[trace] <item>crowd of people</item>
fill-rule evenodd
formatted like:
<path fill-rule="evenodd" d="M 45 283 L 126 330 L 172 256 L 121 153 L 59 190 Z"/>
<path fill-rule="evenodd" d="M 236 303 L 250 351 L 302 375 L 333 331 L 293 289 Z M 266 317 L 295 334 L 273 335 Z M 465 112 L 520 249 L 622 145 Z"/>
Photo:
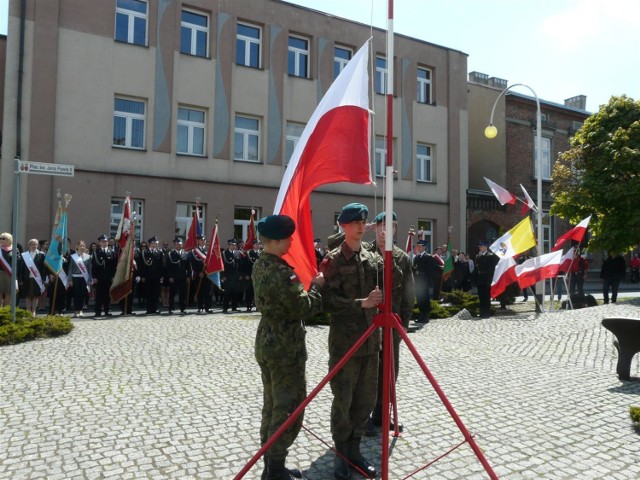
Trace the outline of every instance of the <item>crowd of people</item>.
<path fill-rule="evenodd" d="M 254 307 L 253 290 L 251 279 L 252 269 L 262 249 L 262 244 L 257 240 L 250 249 L 245 250 L 242 240 L 230 239 L 222 254 L 224 266 L 219 287 L 206 278 L 204 264 L 208 248 L 205 236 L 197 236 L 197 247 L 188 252 L 184 250 L 184 239 L 175 237 L 171 247 L 167 241 L 161 243 L 156 235 L 137 245 L 134 251 L 134 267 L 131 293 L 119 302 L 120 315 L 134 315 L 134 303 L 148 314 L 172 313 L 187 313 L 187 309 L 197 309 L 196 313 L 212 313 L 213 306 L 220 306 L 225 313 L 238 312 L 241 307 L 250 312 Z M 112 236 L 101 235 L 88 245 L 83 239 L 72 245 L 69 238 L 67 251 L 62 257 L 62 271 L 57 275 L 52 274 L 44 264 L 50 242 L 30 238 L 26 252 L 18 245 L 16 285 L 17 300 L 36 317 L 37 313 L 72 313 L 76 317 L 83 317 L 92 307 L 95 318 L 112 316 L 111 289 L 121 248 Z M 13 236 L 7 232 L 0 234 L 0 306 L 10 304 Z"/>

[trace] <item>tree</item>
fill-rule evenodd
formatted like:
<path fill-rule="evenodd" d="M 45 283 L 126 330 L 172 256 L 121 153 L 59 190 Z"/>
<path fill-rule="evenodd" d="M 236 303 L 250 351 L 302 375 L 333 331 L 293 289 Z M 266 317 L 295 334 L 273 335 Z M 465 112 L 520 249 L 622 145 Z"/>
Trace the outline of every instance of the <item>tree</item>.
<path fill-rule="evenodd" d="M 593 213 L 589 227 L 591 235 L 588 248 L 592 251 L 599 250 L 615 251 L 623 253 L 640 244 L 640 102 L 625 96 L 612 96 L 608 104 L 601 106 L 598 112 L 590 116 L 571 140 L 571 148 L 560 154 L 554 167 L 551 192 L 554 199 L 550 213 L 576 223 Z"/>

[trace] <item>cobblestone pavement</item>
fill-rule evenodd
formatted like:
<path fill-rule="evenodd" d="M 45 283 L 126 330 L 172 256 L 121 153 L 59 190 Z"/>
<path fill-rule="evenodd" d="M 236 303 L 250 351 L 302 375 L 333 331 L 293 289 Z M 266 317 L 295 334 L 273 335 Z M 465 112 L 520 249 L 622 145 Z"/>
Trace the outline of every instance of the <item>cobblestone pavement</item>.
<path fill-rule="evenodd" d="M 260 372 L 253 358 L 253 340 L 260 314 L 142 317 L 76 320 L 76 329 L 69 336 L 0 348 L 0 479 L 232 479 L 257 450 L 261 394 Z M 527 310 L 486 320 L 438 319 L 410 333 L 410 338 L 499 477 L 511 479 L 636 479 L 640 477 L 640 435 L 633 430 L 628 411 L 630 405 L 640 405 L 640 381 L 620 382 L 615 373 L 616 356 L 611 334 L 599 325 L 605 316 L 640 317 L 640 303 L 620 303 L 580 310 L 539 315 Z M 406 428 L 402 436 L 392 440 L 389 478 L 402 479 L 460 443 L 464 439 L 407 349 L 403 345 L 398 394 L 399 415 Z M 329 415 L 331 395 L 328 387 L 311 403 L 305 414 L 305 427 L 289 454 L 289 464 L 301 467 L 312 480 L 332 479 L 333 453 L 318 438 L 330 444 Z M 454 479 L 489 478 L 466 443 L 413 478 Z M 327 327 L 308 327 L 308 392 L 320 382 L 327 370 Z M 380 436 L 364 440 L 364 450 L 379 466 Z M 261 460 L 244 478 L 260 478 Z M 637 356 L 632 366 L 632 376 L 640 376 Z"/>

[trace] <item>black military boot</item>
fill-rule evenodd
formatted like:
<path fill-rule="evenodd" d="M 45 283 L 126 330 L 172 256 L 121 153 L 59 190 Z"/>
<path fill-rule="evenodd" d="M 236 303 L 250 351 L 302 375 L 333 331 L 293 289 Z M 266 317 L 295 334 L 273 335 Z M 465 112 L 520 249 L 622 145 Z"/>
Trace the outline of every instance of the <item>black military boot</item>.
<path fill-rule="evenodd" d="M 349 451 L 348 460 L 352 463 L 352 467 L 357 467 L 365 478 L 376 478 L 378 474 L 377 470 L 373 466 L 373 465 L 362 456 L 360 449 L 361 438 L 353 438 L 349 440 Z"/>
<path fill-rule="evenodd" d="M 351 479 L 351 472 L 349 464 L 347 460 L 345 460 L 349 455 L 348 447 L 348 443 L 344 442 L 336 442 L 335 446 L 336 450 L 340 455 L 336 454 L 334 462 L 334 475 L 336 479 L 341 480 L 347 480 Z"/>
<path fill-rule="evenodd" d="M 268 461 L 269 457 L 267 453 L 263 457 L 265 465 L 265 467 L 263 471 L 261 476 L 261 480 L 267 480 L 268 476 Z M 304 479 L 304 478 L 300 470 L 296 469 L 289 469 L 285 467 L 288 472 L 291 476 L 296 478 L 299 479 Z"/>
<path fill-rule="evenodd" d="M 266 480 L 295 480 L 299 478 L 304 478 L 302 474 L 299 470 L 294 469 L 290 470 L 285 467 L 285 460 L 276 460 L 269 458 L 267 461 L 267 471 Z"/>

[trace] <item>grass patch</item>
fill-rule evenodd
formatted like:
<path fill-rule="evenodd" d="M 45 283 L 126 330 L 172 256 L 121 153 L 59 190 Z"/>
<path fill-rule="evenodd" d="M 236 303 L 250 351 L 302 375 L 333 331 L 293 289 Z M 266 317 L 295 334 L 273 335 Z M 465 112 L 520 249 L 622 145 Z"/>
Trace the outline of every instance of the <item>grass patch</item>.
<path fill-rule="evenodd" d="M 16 322 L 12 322 L 10 307 L 2 307 L 0 310 L 0 346 L 16 344 L 39 338 L 44 338 L 55 337 L 67 334 L 73 330 L 74 326 L 71 321 L 70 317 L 50 315 L 33 318 L 28 310 L 16 308 Z"/>

